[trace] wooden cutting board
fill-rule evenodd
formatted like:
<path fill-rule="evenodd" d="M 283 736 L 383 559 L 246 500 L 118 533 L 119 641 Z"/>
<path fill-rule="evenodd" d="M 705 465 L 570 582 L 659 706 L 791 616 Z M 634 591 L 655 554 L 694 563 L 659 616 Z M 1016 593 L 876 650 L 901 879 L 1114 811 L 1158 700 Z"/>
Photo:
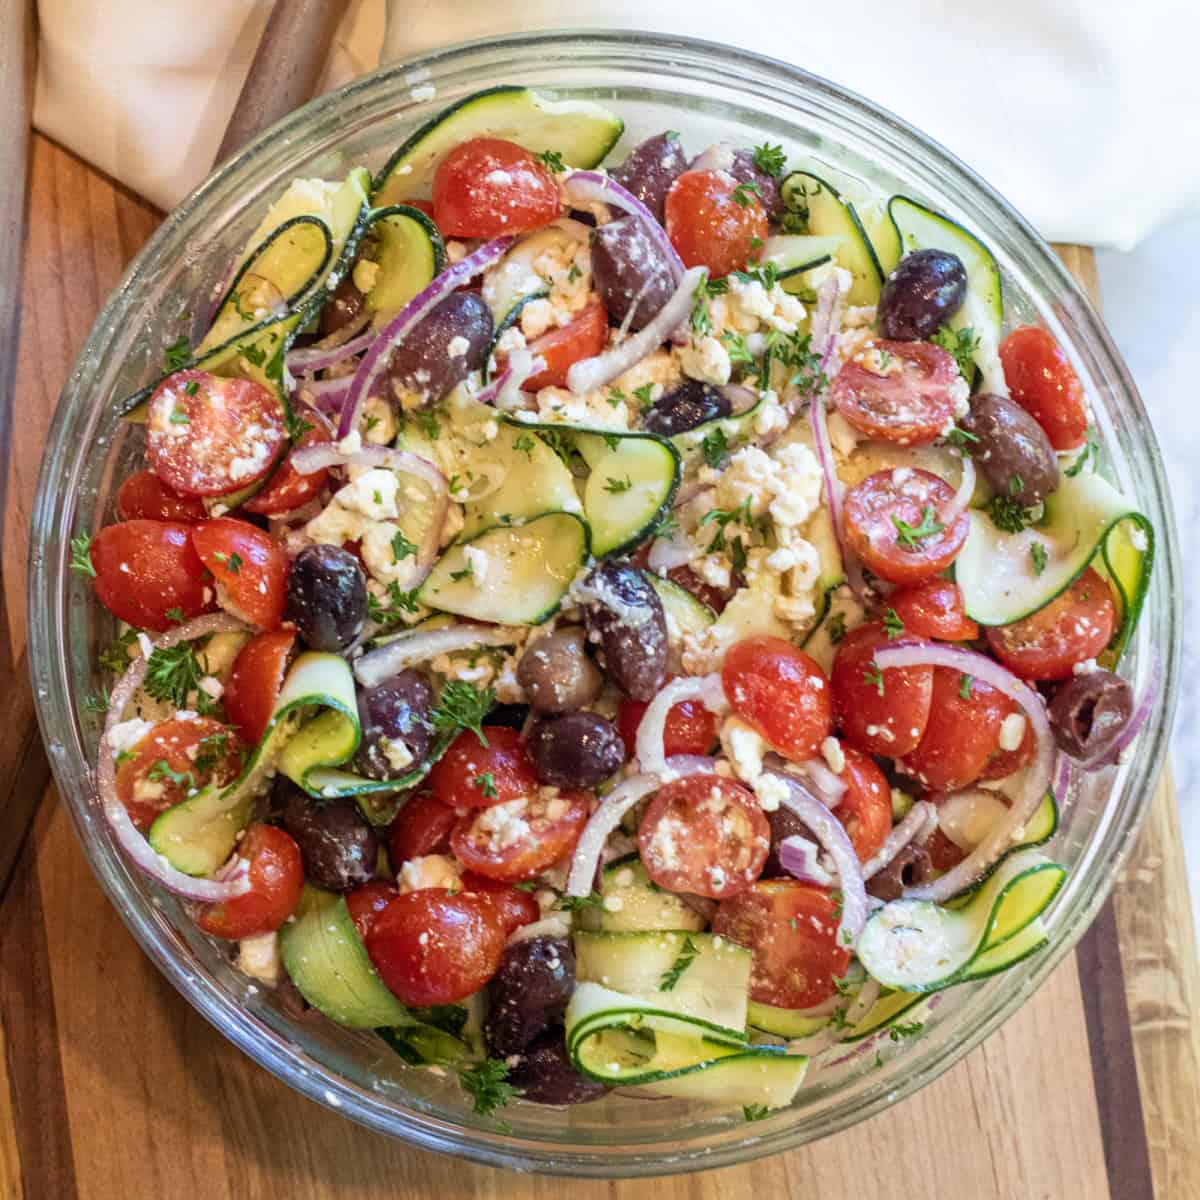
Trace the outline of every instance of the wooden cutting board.
<path fill-rule="evenodd" d="M 632 1200 L 653 1187 L 662 1200 L 708 1198 L 908 1196 L 938 1191 L 968 1200 L 1071 1197 L 1085 1200 L 1200 1197 L 1200 1046 L 1195 1025 L 1200 979 L 1173 790 L 1165 779 L 1155 793 L 1145 833 L 1113 897 L 1081 945 L 1032 1000 L 991 1039 L 920 1094 L 880 1117 L 815 1145 L 744 1167 L 642 1183 L 570 1183 L 504 1173 L 407 1148 L 351 1124 L 290 1091 L 220 1038 L 161 977 L 137 947 L 88 871 L 54 787 L 47 788 L 0 913 L 0 1196 L 42 1200 L 204 1197 L 209 1200 L 339 1197 L 437 1200 L 561 1197 L 566 1185 L 579 1200 Z M 2 551 L 0 587 L 0 795 L 37 800 L 44 785 L 27 691 L 23 599 L 25 544 L 38 460 L 60 387 L 104 297 L 161 218 L 155 210 L 40 137 L 34 145 L 16 396 L 12 413 L 0 413 L 10 450 L 0 469 Z M 1096 280 L 1090 251 L 1064 247 L 1063 258 L 1094 294 Z"/>

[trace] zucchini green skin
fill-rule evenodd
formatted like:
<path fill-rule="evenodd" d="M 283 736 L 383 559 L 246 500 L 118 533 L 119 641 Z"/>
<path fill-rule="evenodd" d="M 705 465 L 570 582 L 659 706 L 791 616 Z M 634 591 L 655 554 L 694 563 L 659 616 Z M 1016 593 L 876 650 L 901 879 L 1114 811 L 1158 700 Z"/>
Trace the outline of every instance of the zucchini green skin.
<path fill-rule="evenodd" d="M 445 244 L 437 227 L 425 213 L 408 205 L 398 204 L 370 210 L 365 219 L 364 237 L 374 233 L 380 242 L 378 261 L 380 278 L 366 295 L 366 306 L 373 314 L 373 324 L 378 328 L 396 314 L 444 269 L 446 262 Z"/>
<path fill-rule="evenodd" d="M 637 853 L 615 861 L 604 868 L 600 875 L 599 892 L 604 898 L 613 897 L 621 901 L 620 907 L 613 911 L 603 906 L 585 908 L 579 915 L 580 926 L 587 932 L 643 932 L 649 930 L 700 931 L 705 923 L 702 917 L 674 894 L 653 887 Z M 626 871 L 632 876 L 628 883 L 619 882 Z"/>

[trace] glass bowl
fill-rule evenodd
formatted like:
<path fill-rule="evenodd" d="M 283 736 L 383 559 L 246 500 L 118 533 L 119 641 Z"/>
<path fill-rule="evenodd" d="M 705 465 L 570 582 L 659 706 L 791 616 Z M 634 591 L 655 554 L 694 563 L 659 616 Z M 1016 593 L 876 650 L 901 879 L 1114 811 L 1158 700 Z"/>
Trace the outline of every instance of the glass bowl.
<path fill-rule="evenodd" d="M 28 589 L 32 670 L 43 734 L 54 771 L 93 869 L 141 946 L 186 998 L 240 1049 L 304 1094 L 390 1136 L 494 1165 L 583 1176 L 629 1177 L 722 1166 L 791 1148 L 868 1118 L 940 1075 L 1018 1009 L 1079 938 L 1108 892 L 1136 835 L 1165 756 L 1177 691 L 1181 612 L 1178 555 L 1162 462 L 1134 386 L 1098 317 L 1048 246 L 1006 202 L 937 144 L 856 95 L 780 62 L 694 40 L 636 33 L 550 33 L 461 46 L 379 71 L 294 113 L 224 166 L 163 222 L 104 307 L 65 387 L 46 448 L 34 513 Z M 990 245 L 1004 271 L 1009 321 L 1041 321 L 1067 347 L 1092 401 L 1115 478 L 1155 523 L 1159 550 L 1152 586 L 1130 660 L 1136 688 L 1146 682 L 1150 645 L 1166 656 L 1166 682 L 1149 725 L 1120 769 L 1082 782 L 1068 803 L 1052 852 L 1071 872 L 1048 917 L 1051 945 L 1001 976 L 945 992 L 920 1038 L 885 1044 L 881 1068 L 872 1050 L 811 1074 L 794 1107 L 753 1123 L 691 1102 L 611 1097 L 568 1111 L 514 1104 L 493 1117 L 476 1116 L 452 1079 L 404 1068 L 379 1039 L 323 1022 L 296 1023 L 281 1011 L 272 994 L 233 971 L 224 948 L 198 934 L 178 902 L 151 885 L 119 854 L 96 802 L 91 781 L 100 719 L 82 712 L 81 698 L 97 688 L 96 649 L 111 640 L 114 622 L 92 599 L 87 581 L 67 569 L 70 537 L 113 520 L 115 486 L 140 455 L 141 432 L 117 420 L 114 402 L 154 377 L 164 345 L 198 333 L 196 312 L 270 201 L 297 174 L 338 178 L 354 163 L 377 167 L 406 135 L 444 105 L 497 83 L 522 83 L 560 95 L 609 102 L 628 122 L 618 155 L 647 134 L 675 128 L 693 153 L 723 136 L 750 146 L 768 140 L 817 153 L 891 191 L 904 191 L 961 220 Z"/>

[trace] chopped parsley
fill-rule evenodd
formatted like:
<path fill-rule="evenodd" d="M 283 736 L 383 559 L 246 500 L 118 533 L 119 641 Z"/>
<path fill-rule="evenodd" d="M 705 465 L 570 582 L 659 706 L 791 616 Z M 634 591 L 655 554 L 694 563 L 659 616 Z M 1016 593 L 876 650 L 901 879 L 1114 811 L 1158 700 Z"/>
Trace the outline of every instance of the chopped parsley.
<path fill-rule="evenodd" d="M 182 369 L 190 360 L 192 356 L 192 348 L 186 337 L 181 335 L 178 339 L 164 350 L 164 362 L 166 370 L 170 372 Z"/>
<path fill-rule="evenodd" d="M 498 792 L 495 783 L 494 774 L 491 772 L 487 772 L 475 777 L 474 783 L 475 785 L 485 798 L 494 799 L 498 797 Z"/>
<path fill-rule="evenodd" d="M 699 951 L 691 936 L 686 935 L 680 952 L 673 963 L 663 974 L 660 980 L 660 991 L 670 991 L 674 989 L 682 976 L 698 956 Z"/>
<path fill-rule="evenodd" d="M 517 882 L 512 885 L 516 890 L 527 893 L 532 893 L 538 890 L 540 885 L 536 880 Z"/>
<path fill-rule="evenodd" d="M 253 366 L 261 368 L 267 362 L 267 354 L 265 349 L 255 344 L 251 343 L 242 347 L 240 351 L 241 356 L 245 359 Z"/>
<path fill-rule="evenodd" d="M 581 277 L 582 273 L 577 263 L 573 262 L 567 273 L 567 283 L 573 283 Z"/>
<path fill-rule="evenodd" d="M 894 608 L 890 607 L 886 609 L 883 622 L 888 638 L 892 639 L 902 635 L 905 630 L 905 625 Z"/>
<path fill-rule="evenodd" d="M 421 415 L 417 419 L 419 425 L 426 436 L 435 441 L 440 437 L 441 429 L 440 421 L 431 413 L 426 413 Z"/>
<path fill-rule="evenodd" d="M 566 169 L 564 163 L 561 152 L 555 151 L 546 151 L 538 154 L 539 161 L 550 171 L 554 173 L 561 173 Z"/>
<path fill-rule="evenodd" d="M 450 573 L 450 579 L 455 582 L 458 582 L 473 576 L 473 564 L 468 562 L 464 568 Z"/>
<path fill-rule="evenodd" d="M 154 781 L 163 780 L 184 787 L 189 791 L 195 790 L 196 782 L 194 774 L 190 771 L 182 772 L 174 771 L 166 759 L 160 759 L 153 764 L 147 774 L 147 779 Z"/>
<path fill-rule="evenodd" d="M 211 711 L 214 702 L 199 686 L 204 673 L 189 643 L 180 643 L 171 647 L 154 649 L 148 659 L 144 688 L 151 697 L 171 703 L 178 709 L 189 708 L 189 698 L 195 693 L 194 705 L 199 712 Z"/>
<path fill-rule="evenodd" d="M 971 326 L 955 330 L 943 325 L 932 336 L 930 340 L 948 352 L 954 359 L 959 373 L 965 378 L 970 378 L 974 364 L 973 357 L 979 346 L 980 340 Z"/>
<path fill-rule="evenodd" d="M 482 722 L 495 704 L 495 693 L 491 688 L 479 689 L 463 680 L 448 680 L 443 688 L 437 704 L 430 716 L 436 733 L 454 733 L 463 728 L 474 732 L 483 746 L 487 747 L 489 743 L 481 728 Z"/>
<path fill-rule="evenodd" d="M 1065 469 L 1064 474 L 1071 479 L 1078 476 L 1091 458 L 1094 470 L 1099 458 L 1099 446 L 1089 430 L 1087 434 L 1085 445 L 1071 466 Z"/>
<path fill-rule="evenodd" d="M 77 572 L 94 578 L 97 573 L 91 560 L 90 553 L 93 538 L 90 534 L 84 533 L 70 540 L 71 557 L 70 569 Z"/>
<path fill-rule="evenodd" d="M 391 547 L 393 552 L 394 560 L 398 562 L 417 553 L 418 549 L 417 545 L 406 538 L 402 531 L 397 530 L 391 541 Z"/>
<path fill-rule="evenodd" d="M 534 439 L 526 433 L 522 433 L 513 441 L 513 448 L 518 451 L 525 453 L 527 457 L 531 457 L 535 444 Z"/>
<path fill-rule="evenodd" d="M 863 677 L 865 682 L 874 686 L 881 697 L 885 695 L 885 684 L 881 668 L 877 664 L 873 664 L 863 672 Z"/>
<path fill-rule="evenodd" d="M 838 994 L 843 997 L 851 995 L 855 990 L 855 986 L 852 981 L 844 977 L 840 977 L 834 976 L 832 981 Z"/>
<path fill-rule="evenodd" d="M 407 592 L 401 590 L 397 581 L 391 581 L 388 586 L 384 600 L 368 590 L 368 607 L 370 619 L 380 625 L 388 625 L 401 622 L 404 613 L 415 613 L 419 606 L 416 598 L 419 588 L 415 588 Z"/>
<path fill-rule="evenodd" d="M 728 290 L 728 281 L 724 278 L 712 280 L 706 272 L 700 278 L 693 292 L 693 302 L 690 320 L 691 327 L 694 332 L 703 336 L 712 333 L 712 324 L 708 306 L 710 300 L 717 295 L 725 294 Z"/>
<path fill-rule="evenodd" d="M 223 564 L 229 573 L 234 574 L 240 574 L 241 567 L 244 562 L 236 552 L 229 556 L 223 552 L 217 551 L 213 553 L 213 558 L 219 563 Z"/>
<path fill-rule="evenodd" d="M 459 1082 L 465 1092 L 472 1098 L 474 1110 L 477 1114 L 487 1116 L 506 1104 L 519 1092 L 508 1082 L 509 1066 L 502 1060 L 490 1058 L 470 1067 L 459 1067 L 458 1072 Z"/>
<path fill-rule="evenodd" d="M 731 364 L 754 364 L 754 358 L 750 351 L 746 341 L 745 335 L 733 330 L 725 330 L 720 337 L 720 341 L 725 345 Z"/>
<path fill-rule="evenodd" d="M 1003 532 L 1018 533 L 1025 529 L 1031 522 L 1030 512 L 1010 496 L 996 494 L 987 506 L 988 514 L 994 525 Z"/>
<path fill-rule="evenodd" d="M 743 1106 L 743 1115 L 745 1120 L 749 1122 L 758 1121 L 767 1118 L 770 1114 L 770 1109 L 765 1104 L 750 1104 Z"/>
<path fill-rule="evenodd" d="M 703 437 L 701 444 L 701 449 L 706 465 L 714 469 L 719 468 L 728 453 L 728 441 L 722 428 L 718 426 Z"/>
<path fill-rule="evenodd" d="M 773 331 L 767 335 L 766 348 L 760 373 L 758 386 L 765 388 L 772 360 L 777 362 L 790 372 L 785 386 L 798 389 L 806 394 L 818 391 L 826 382 L 819 357 L 812 352 L 810 335 L 797 332 L 789 334 Z"/>
<path fill-rule="evenodd" d="M 670 510 L 665 510 L 659 516 L 646 534 L 648 539 L 669 537 L 680 528 L 677 519 Z"/>
<path fill-rule="evenodd" d="M 972 692 L 973 677 L 967 674 L 961 674 L 959 684 L 959 694 L 961 698 L 970 700 Z"/>
<path fill-rule="evenodd" d="M 733 272 L 733 278 L 745 283 L 757 282 L 763 286 L 764 290 L 769 292 L 778 284 L 779 272 L 777 264 L 770 261 L 764 263 L 755 261 L 746 264 L 744 270 Z"/>
<path fill-rule="evenodd" d="M 914 1037 L 922 1031 L 924 1023 L 917 1021 L 907 1023 L 899 1023 L 892 1025 L 889 1031 L 889 1036 L 892 1041 L 897 1042 L 908 1037 Z"/>
<path fill-rule="evenodd" d="M 183 623 L 185 619 L 182 609 L 177 606 L 167 609 L 165 615 L 167 619 L 176 623 Z"/>
<path fill-rule="evenodd" d="M 955 425 L 945 436 L 945 441 L 949 444 L 957 447 L 965 452 L 969 450 L 972 444 L 978 443 L 979 439 L 976 435 Z"/>
<path fill-rule="evenodd" d="M 284 417 L 287 435 L 292 442 L 298 442 L 306 433 L 315 427 L 309 422 L 304 420 L 295 413 L 289 404 L 285 409 Z M 371 427 L 368 421 L 368 432 Z"/>
<path fill-rule="evenodd" d="M 79 706 L 82 713 L 89 714 L 106 714 L 108 707 L 108 697 L 106 693 L 100 692 L 93 692 L 83 696 Z"/>
<path fill-rule="evenodd" d="M 1048 559 L 1048 554 L 1044 543 L 1034 540 L 1030 546 L 1030 556 L 1033 568 L 1035 574 L 1040 576 L 1044 572 Z"/>
<path fill-rule="evenodd" d="M 920 542 L 943 532 L 945 528 L 936 518 L 936 512 L 932 505 L 925 505 L 922 510 L 922 519 L 919 525 L 913 526 L 893 513 L 891 519 L 897 531 L 897 543 L 904 549 L 911 552 L 916 552 L 922 549 Z"/>
<path fill-rule="evenodd" d="M 586 896 L 576 896 L 564 895 L 560 896 L 555 905 L 556 909 L 566 912 L 575 912 L 590 908 L 603 907 L 604 897 L 596 891 L 592 891 Z"/>
<path fill-rule="evenodd" d="M 738 184 L 734 189 L 731 198 L 740 208 L 747 208 L 757 200 L 761 200 L 761 188 L 757 182 L 750 181 Z"/>
<path fill-rule="evenodd" d="M 197 380 L 191 380 L 184 386 L 184 393 L 188 396 L 194 396 L 197 394 L 199 386 Z"/>
<path fill-rule="evenodd" d="M 777 178 L 781 177 L 784 171 L 786 160 L 782 145 L 765 143 L 754 148 L 752 160 L 756 168 L 764 174 Z"/>
<path fill-rule="evenodd" d="M 641 405 L 644 411 L 648 410 L 653 407 L 653 401 L 652 396 L 654 387 L 654 383 L 648 383 L 634 389 L 634 395 Z"/>
<path fill-rule="evenodd" d="M 730 536 L 727 529 L 731 525 L 740 526 L 752 531 L 766 532 L 769 522 L 767 517 L 756 518 L 752 515 L 749 496 L 735 509 L 711 509 L 700 519 L 699 528 L 711 524 L 717 527 L 708 547 L 709 553 L 717 553 L 729 549 L 734 559 L 734 565 L 739 570 L 744 568 L 746 561 L 744 544 L 741 536 Z"/>
<path fill-rule="evenodd" d="M 129 650 L 137 641 L 136 631 L 131 629 L 121 635 L 118 640 L 100 653 L 98 657 L 98 663 L 105 670 L 115 674 L 123 674 L 130 664 Z"/>
<path fill-rule="evenodd" d="M 198 745 L 195 763 L 196 771 L 202 776 L 217 766 L 225 757 L 229 748 L 229 733 L 223 730 L 209 735 L 202 739 Z"/>
<path fill-rule="evenodd" d="M 604 486 L 605 490 L 612 494 L 619 494 L 630 490 L 632 486 L 631 476 L 627 475 L 622 479 L 616 479 L 612 477 L 607 477 Z"/>
<path fill-rule="evenodd" d="M 181 408 L 173 408 L 168 419 L 170 424 L 190 424 L 191 421 L 187 411 Z"/>

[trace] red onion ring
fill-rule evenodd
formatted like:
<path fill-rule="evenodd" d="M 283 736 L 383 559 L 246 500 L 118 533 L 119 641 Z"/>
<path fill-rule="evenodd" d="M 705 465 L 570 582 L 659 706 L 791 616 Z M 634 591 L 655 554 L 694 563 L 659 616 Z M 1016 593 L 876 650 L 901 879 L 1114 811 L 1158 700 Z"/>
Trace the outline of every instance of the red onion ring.
<path fill-rule="evenodd" d="M 828 275 L 817 288 L 817 305 L 810 324 L 811 347 L 814 353 L 821 354 L 821 372 L 826 371 L 836 344 L 837 327 L 840 323 L 840 303 L 848 289 L 841 272 L 836 270 Z"/>
<path fill-rule="evenodd" d="M 862 866 L 863 881 L 868 881 L 892 863 L 897 856 L 912 843 L 931 833 L 937 824 L 937 808 L 926 801 L 915 802 L 903 819 L 895 825 L 878 851 Z"/>
<path fill-rule="evenodd" d="M 977 880 L 1019 836 L 1021 831 L 1034 816 L 1052 782 L 1056 749 L 1045 706 L 1039 694 L 993 659 L 961 647 L 902 640 L 876 649 L 873 662 L 881 669 L 927 666 L 942 667 L 968 675 L 996 689 L 1021 707 L 1036 737 L 1035 758 L 1028 768 L 1023 790 L 1013 801 L 1008 814 L 962 862 L 932 882 L 905 889 L 903 898 L 942 902 L 956 895 Z"/>
<path fill-rule="evenodd" d="M 403 341 L 426 316 L 453 292 L 498 260 L 512 244 L 513 237 L 503 237 L 489 241 L 456 264 L 446 269 L 404 307 L 375 337 L 359 365 L 342 411 L 338 432 L 340 438 L 344 438 L 355 429 L 364 404 L 385 369 L 394 348 Z"/>
<path fill-rule="evenodd" d="M 135 827 L 116 791 L 115 755 L 110 742 L 111 733 L 120 720 L 126 705 L 145 680 L 149 656 L 134 659 L 112 691 L 99 745 L 96 773 L 98 794 L 103 813 L 118 844 L 136 866 L 172 892 L 189 899 L 205 902 L 219 902 L 232 899 L 247 891 L 250 885 L 245 863 L 235 854 L 214 879 L 200 879 L 185 874 L 169 864 Z M 246 630 L 246 624 L 224 612 L 199 617 L 162 635 L 152 643 L 153 649 L 163 649 L 210 634 Z"/>
<path fill-rule="evenodd" d="M 815 794 L 831 809 L 838 807 L 847 790 L 847 784 L 820 759 L 811 759 L 797 764 L 801 774 L 805 776 Z"/>
<path fill-rule="evenodd" d="M 849 546 L 845 534 L 843 505 L 844 488 L 837 475 L 834 454 L 829 436 L 824 395 L 817 395 L 812 400 L 810 407 L 810 421 L 816 454 L 822 471 L 824 487 L 835 537 L 842 559 L 848 582 L 856 598 L 863 607 L 868 607 L 867 589 L 858 559 Z"/>
<path fill-rule="evenodd" d="M 815 842 L 798 835 L 791 835 L 782 840 L 779 847 L 779 860 L 784 869 L 801 882 L 810 883 L 820 886 L 829 887 L 834 885 L 836 879 L 818 861 L 819 848 Z"/>
<path fill-rule="evenodd" d="M 666 721 L 671 708 L 682 700 L 699 699 L 710 711 L 719 715 L 727 711 L 728 706 L 719 674 L 697 677 L 680 677 L 666 684 L 649 702 L 638 728 L 636 743 L 637 761 L 642 772 L 660 776 L 668 771 L 664 742 Z"/>
<path fill-rule="evenodd" d="M 1053 791 L 1056 801 L 1060 806 L 1064 803 L 1070 788 L 1072 776 L 1072 763 L 1066 754 L 1060 751 L 1058 756 L 1053 787 Z"/>
<path fill-rule="evenodd" d="M 724 397 L 730 401 L 732 418 L 742 415 L 757 404 L 760 398 L 752 389 L 739 384 L 728 384 L 716 388 Z"/>
<path fill-rule="evenodd" d="M 402 636 L 360 657 L 353 665 L 354 676 L 366 687 L 373 687 L 410 666 L 427 661 L 440 654 L 448 654 L 483 646 L 515 645 L 525 634 L 525 630 L 496 626 L 458 624 L 433 631 Z"/>
<path fill-rule="evenodd" d="M 939 513 L 939 519 L 943 525 L 949 528 L 967 508 L 974 493 L 976 482 L 976 471 L 972 456 L 964 454 L 962 458 L 962 475 L 960 483 L 950 504 Z"/>
<path fill-rule="evenodd" d="M 1163 660 L 1156 651 L 1152 651 L 1153 656 L 1150 677 L 1137 702 L 1126 725 L 1111 746 L 1101 754 L 1086 760 L 1079 760 L 1076 765 L 1086 771 L 1094 771 L 1118 763 L 1121 754 L 1137 736 L 1147 721 L 1160 691 L 1163 673 Z M 1063 758 L 1069 782 L 1070 763 L 1064 753 Z"/>
<path fill-rule="evenodd" d="M 369 330 L 356 337 L 335 346 L 310 346 L 289 351 L 285 358 L 286 367 L 293 375 L 313 373 L 327 369 L 367 349 L 375 340 L 377 335 L 374 330 Z"/>
<path fill-rule="evenodd" d="M 664 342 L 672 331 L 686 320 L 690 312 L 695 288 L 706 270 L 701 267 L 694 267 L 684 273 L 675 292 L 653 319 L 639 331 L 617 345 L 596 356 L 578 361 L 569 368 L 567 382 L 569 390 L 576 395 L 581 395 L 600 387 L 621 375 L 639 362 Z"/>

